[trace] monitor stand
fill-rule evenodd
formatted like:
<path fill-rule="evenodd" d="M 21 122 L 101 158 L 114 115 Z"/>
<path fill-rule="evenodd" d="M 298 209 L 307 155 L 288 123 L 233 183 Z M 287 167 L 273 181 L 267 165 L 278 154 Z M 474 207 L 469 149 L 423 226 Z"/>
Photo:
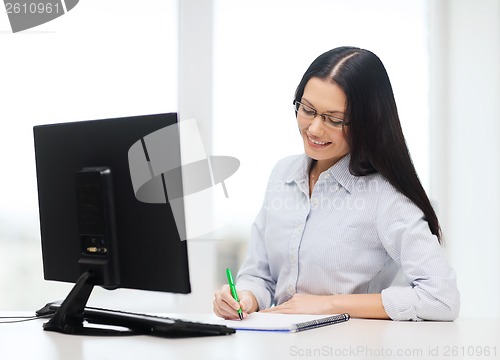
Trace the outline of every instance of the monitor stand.
<path fill-rule="evenodd" d="M 80 277 L 66 298 L 50 320 L 43 325 L 44 330 L 76 335 L 108 336 L 131 335 L 139 334 L 133 330 L 123 330 L 86 327 L 83 325 L 84 321 L 84 310 L 94 286 L 93 280 L 94 276 L 92 271 L 86 271 Z"/>

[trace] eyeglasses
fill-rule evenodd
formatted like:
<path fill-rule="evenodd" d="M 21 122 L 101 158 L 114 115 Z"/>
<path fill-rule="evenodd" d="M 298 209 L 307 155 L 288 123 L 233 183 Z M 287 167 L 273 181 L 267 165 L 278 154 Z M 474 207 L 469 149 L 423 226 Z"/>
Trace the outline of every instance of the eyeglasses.
<path fill-rule="evenodd" d="M 313 108 L 298 101 L 294 100 L 293 105 L 298 118 L 299 117 L 309 120 L 313 120 L 316 116 L 320 116 L 326 125 L 332 128 L 340 128 L 350 125 L 346 121 L 335 116 L 327 114 L 320 114 Z"/>

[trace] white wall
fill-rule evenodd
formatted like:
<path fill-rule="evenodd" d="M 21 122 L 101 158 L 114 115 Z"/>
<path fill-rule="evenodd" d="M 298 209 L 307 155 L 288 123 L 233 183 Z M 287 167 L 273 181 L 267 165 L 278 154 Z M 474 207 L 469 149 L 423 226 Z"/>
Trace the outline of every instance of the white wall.
<path fill-rule="evenodd" d="M 439 214 L 447 242 L 447 248 L 452 262 L 457 271 L 458 282 L 462 297 L 461 317 L 480 316 L 500 316 L 500 96 L 500 2 L 496 0 L 431 0 L 430 4 L 431 74 L 431 196 L 438 201 Z"/>
<path fill-rule="evenodd" d="M 70 289 L 70 285 L 44 281 L 42 271 L 32 126 L 40 124 L 174 111 L 178 108 L 177 77 L 177 0 L 142 0 L 139 5 L 135 0 L 83 0 L 72 10 L 63 16 L 33 29 L 12 34 L 5 11 L 0 11 L 0 268 L 0 309 L 18 309 L 31 310 L 50 300 L 64 298 Z M 117 299 L 121 293 L 104 292 L 102 296 Z"/>

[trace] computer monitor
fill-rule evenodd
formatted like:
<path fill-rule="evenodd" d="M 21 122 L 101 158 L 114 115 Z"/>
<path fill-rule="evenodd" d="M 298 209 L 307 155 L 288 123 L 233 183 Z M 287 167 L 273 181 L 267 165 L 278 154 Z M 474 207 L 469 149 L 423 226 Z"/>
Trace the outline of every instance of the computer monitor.
<path fill-rule="evenodd" d="M 175 218 L 167 196 L 169 188 L 175 189 L 178 207 L 182 179 L 180 169 L 180 143 L 177 126 L 172 127 L 177 135 L 168 137 L 165 158 L 178 163 L 178 169 L 168 176 L 162 174 L 156 177 L 165 194 L 163 200 L 148 202 L 138 200 L 129 162 L 129 151 L 134 144 L 144 150 L 146 167 L 152 161 L 148 157 L 148 135 L 177 123 L 176 113 L 160 114 L 35 126 L 34 135 L 44 279 L 74 283 L 75 285 L 55 315 L 43 328 L 47 330 L 69 333 L 87 333 L 87 328 L 83 326 L 82 312 L 94 286 L 101 286 L 108 289 L 125 288 L 187 294 L 190 290 L 188 262 L 186 241 L 181 240 L 178 226 L 184 226 L 183 222 Z"/>

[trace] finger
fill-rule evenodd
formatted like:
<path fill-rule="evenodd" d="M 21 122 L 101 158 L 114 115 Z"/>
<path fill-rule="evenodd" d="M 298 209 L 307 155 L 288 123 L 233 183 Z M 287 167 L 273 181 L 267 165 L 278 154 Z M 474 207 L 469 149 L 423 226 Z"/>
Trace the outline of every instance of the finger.
<path fill-rule="evenodd" d="M 240 298 L 239 304 L 241 307 L 242 311 L 247 312 L 248 314 L 249 309 L 251 309 L 253 301 L 252 297 L 248 295 L 248 293 L 244 291 L 245 292 L 239 293 L 238 292 L 239 300 Z"/>
<path fill-rule="evenodd" d="M 258 311 L 261 313 L 274 313 L 272 312 L 278 313 L 279 311 L 280 310 L 275 308 L 277 307 L 271 307 L 273 308 L 269 308 L 262 310 Z"/>
<path fill-rule="evenodd" d="M 288 302 L 283 303 L 283 304 L 269 308 L 262 310 L 259 312 L 270 313 L 292 313 L 292 310 L 289 305 Z"/>
<path fill-rule="evenodd" d="M 236 311 L 227 305 L 228 304 L 214 302 L 214 304 L 213 309 L 215 314 L 220 317 L 226 319 L 237 319 L 239 318 Z"/>
<path fill-rule="evenodd" d="M 216 291 L 214 295 L 213 304 L 213 310 L 216 315 L 220 317 L 224 317 L 220 307 L 221 298 L 220 293 L 220 291 Z"/>
<path fill-rule="evenodd" d="M 226 291 L 222 291 L 221 296 L 221 300 L 229 305 L 232 309 L 237 311 L 239 310 L 241 306 L 239 302 L 234 299 L 230 291 L 230 290 Z"/>
<path fill-rule="evenodd" d="M 220 290 L 215 293 L 214 306 L 214 311 L 217 315 L 226 319 L 239 319 L 238 311 L 240 308 L 240 304 L 233 298 L 227 285 L 226 285 Z M 245 317 L 245 314 L 242 315 Z"/>
<path fill-rule="evenodd" d="M 227 299 L 225 295 L 225 290 L 223 287 L 223 289 L 216 291 L 214 295 L 213 305 L 213 309 L 215 314 L 220 317 L 226 318 L 234 313 L 234 311 L 231 307 L 227 302 Z"/>
<path fill-rule="evenodd" d="M 213 312 L 214 312 L 216 316 L 223 318 L 224 317 L 222 313 L 221 313 L 219 308 L 216 302 L 214 300 L 213 305 Z"/>

